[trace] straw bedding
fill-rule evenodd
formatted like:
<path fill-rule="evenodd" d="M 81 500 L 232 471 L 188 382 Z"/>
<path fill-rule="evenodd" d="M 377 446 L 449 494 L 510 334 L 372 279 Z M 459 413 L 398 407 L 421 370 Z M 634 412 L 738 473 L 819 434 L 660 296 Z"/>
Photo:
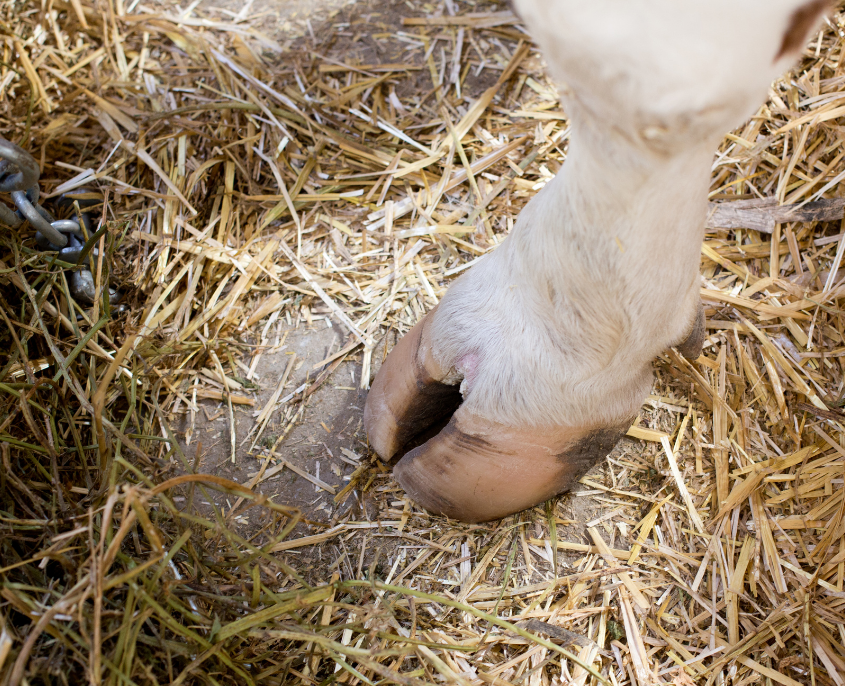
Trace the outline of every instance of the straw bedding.
<path fill-rule="evenodd" d="M 264 474 L 284 467 L 285 439 L 314 392 L 344 363 L 365 387 L 382 352 L 435 304 L 453 278 L 503 240 L 520 208 L 565 162 L 569 129 L 535 48 L 509 10 L 485 3 L 383 3 L 341 11 L 329 22 L 289 20 L 303 35 L 277 43 L 253 14 L 89 0 L 2 3 L 0 133 L 31 151 L 41 164 L 44 195 L 96 190 L 99 258 L 88 257 L 99 289 L 112 282 L 123 290 L 123 305 L 74 303 L 60 262 L 35 250 L 30 229 L 0 232 L 0 669 L 2 683 L 211 684 L 782 684 L 845 684 L 845 424 L 842 207 L 845 52 L 839 14 L 813 39 L 799 68 L 772 86 L 769 100 L 748 124 L 726 137 L 713 162 L 711 216 L 701 264 L 708 334 L 703 356 L 693 364 L 670 352 L 656 362 L 657 382 L 626 442 L 571 495 L 497 523 L 469 527 L 427 515 L 408 502 L 358 434 L 344 452 L 347 479 L 333 500 L 366 499 L 378 516 L 356 519 L 339 508 L 319 522 L 260 492 Z M 249 375 L 254 356 L 278 343 L 281 328 L 328 317 L 349 336 L 297 389 L 283 374 L 270 401 L 258 405 Z M 183 450 L 202 405 L 256 415 L 254 480 L 241 484 L 196 471 L 195 443 Z M 309 569 L 297 554 L 315 545 L 325 552 L 323 567 Z M 260 512 L 260 527 L 245 531 L 237 516 Z M 279 428 L 273 442 L 261 439 L 267 421 Z"/>

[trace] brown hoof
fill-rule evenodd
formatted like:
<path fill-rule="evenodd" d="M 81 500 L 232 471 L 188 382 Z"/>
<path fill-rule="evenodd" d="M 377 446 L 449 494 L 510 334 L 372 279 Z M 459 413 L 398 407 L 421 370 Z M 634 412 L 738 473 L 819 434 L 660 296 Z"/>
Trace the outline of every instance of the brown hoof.
<path fill-rule="evenodd" d="M 511 427 L 487 420 L 462 407 L 459 386 L 441 383 L 446 374 L 434 360 L 427 331 L 433 311 L 403 337 L 391 351 L 376 376 L 365 405 L 364 422 L 371 446 L 382 459 L 387 461 L 412 439 L 450 415 L 452 419 L 440 433 L 402 457 L 394 469 L 394 476 L 412 499 L 429 511 L 467 522 L 480 522 L 500 518 L 536 505 L 567 490 L 595 464 L 609 453 L 631 423 L 626 421 L 615 427 L 563 427 L 559 428 Z"/>
<path fill-rule="evenodd" d="M 364 413 L 364 424 L 371 446 L 382 460 L 388 461 L 394 454 L 414 437 L 435 423 L 451 414 L 461 403 L 459 387 L 439 382 L 445 376 L 434 360 L 426 329 L 435 310 L 432 310 L 398 342 L 391 351 L 377 374 L 367 398 Z"/>
<path fill-rule="evenodd" d="M 702 353 L 704 341 L 706 337 L 706 333 L 705 316 L 703 306 L 700 302 L 692 329 L 683 342 L 675 346 L 680 354 L 689 360 L 695 361 Z"/>
<path fill-rule="evenodd" d="M 394 476 L 411 498 L 430 512 L 473 523 L 497 519 L 536 505 L 567 490 L 596 463 L 608 454 L 628 428 L 630 421 L 615 428 L 570 428 L 546 429 L 508 427 L 488 421 L 459 407 L 446 428 L 429 441 L 405 455 L 394 468 Z"/>

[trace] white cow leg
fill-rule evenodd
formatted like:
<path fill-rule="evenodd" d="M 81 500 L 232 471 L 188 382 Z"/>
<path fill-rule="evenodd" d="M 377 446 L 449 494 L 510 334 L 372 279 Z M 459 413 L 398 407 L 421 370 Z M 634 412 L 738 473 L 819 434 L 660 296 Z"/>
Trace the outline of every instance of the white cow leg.
<path fill-rule="evenodd" d="M 564 168 L 523 210 L 511 235 L 498 249 L 454 283 L 439 305 L 397 343 L 376 376 L 365 409 L 365 426 L 372 446 L 382 459 L 389 460 L 419 432 L 451 416 L 444 430 L 401 458 L 394 476 L 414 500 L 430 511 L 473 522 L 497 518 L 539 503 L 567 489 L 610 450 L 629 425 L 651 385 L 651 360 L 671 345 L 693 359 L 699 355 L 706 327 L 698 293 L 698 270 L 712 154 L 723 132 L 738 124 L 764 100 L 767 85 L 794 60 L 828 4 L 822 0 L 711 0 L 705 3 L 652 0 L 517 0 L 517 5 L 558 81 L 572 125 L 572 141 Z"/>

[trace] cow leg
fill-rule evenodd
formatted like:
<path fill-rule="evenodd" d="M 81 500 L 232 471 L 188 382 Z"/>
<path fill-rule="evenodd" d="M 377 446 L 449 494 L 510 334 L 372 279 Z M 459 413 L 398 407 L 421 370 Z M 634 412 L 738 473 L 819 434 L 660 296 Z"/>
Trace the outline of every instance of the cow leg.
<path fill-rule="evenodd" d="M 519 0 L 515 2 L 556 77 L 573 129 L 564 168 L 525 206 L 508 240 L 452 285 L 440 305 L 397 344 L 376 376 L 365 412 L 366 429 L 377 454 L 388 460 L 418 432 L 451 415 L 448 427 L 398 461 L 395 476 L 412 498 L 429 510 L 472 522 L 493 519 L 539 503 L 569 487 L 610 450 L 629 425 L 651 385 L 651 360 L 672 345 L 693 360 L 701 353 L 706 327 L 699 297 L 698 272 L 713 151 L 724 132 L 742 122 L 763 101 L 768 85 L 794 61 L 828 5 L 827 0 L 710 0 L 707 4 L 657 0 Z"/>

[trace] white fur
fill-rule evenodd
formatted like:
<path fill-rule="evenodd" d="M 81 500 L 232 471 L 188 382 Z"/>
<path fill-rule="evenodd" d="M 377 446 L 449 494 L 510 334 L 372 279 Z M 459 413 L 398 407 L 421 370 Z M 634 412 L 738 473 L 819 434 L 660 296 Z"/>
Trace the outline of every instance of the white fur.
<path fill-rule="evenodd" d="M 526 205 L 508 239 L 492 254 L 453 284 L 433 317 L 431 332 L 435 358 L 452 377 L 463 378 L 465 406 L 491 420 L 521 426 L 576 426 L 613 424 L 635 416 L 651 383 L 651 361 L 667 347 L 680 343 L 690 330 L 699 300 L 698 272 L 711 161 L 721 135 L 750 115 L 763 102 L 768 84 L 797 58 L 796 52 L 776 57 L 794 12 L 807 0 L 516 0 L 517 8 L 544 52 L 572 123 L 572 143 L 562 171 Z"/>

